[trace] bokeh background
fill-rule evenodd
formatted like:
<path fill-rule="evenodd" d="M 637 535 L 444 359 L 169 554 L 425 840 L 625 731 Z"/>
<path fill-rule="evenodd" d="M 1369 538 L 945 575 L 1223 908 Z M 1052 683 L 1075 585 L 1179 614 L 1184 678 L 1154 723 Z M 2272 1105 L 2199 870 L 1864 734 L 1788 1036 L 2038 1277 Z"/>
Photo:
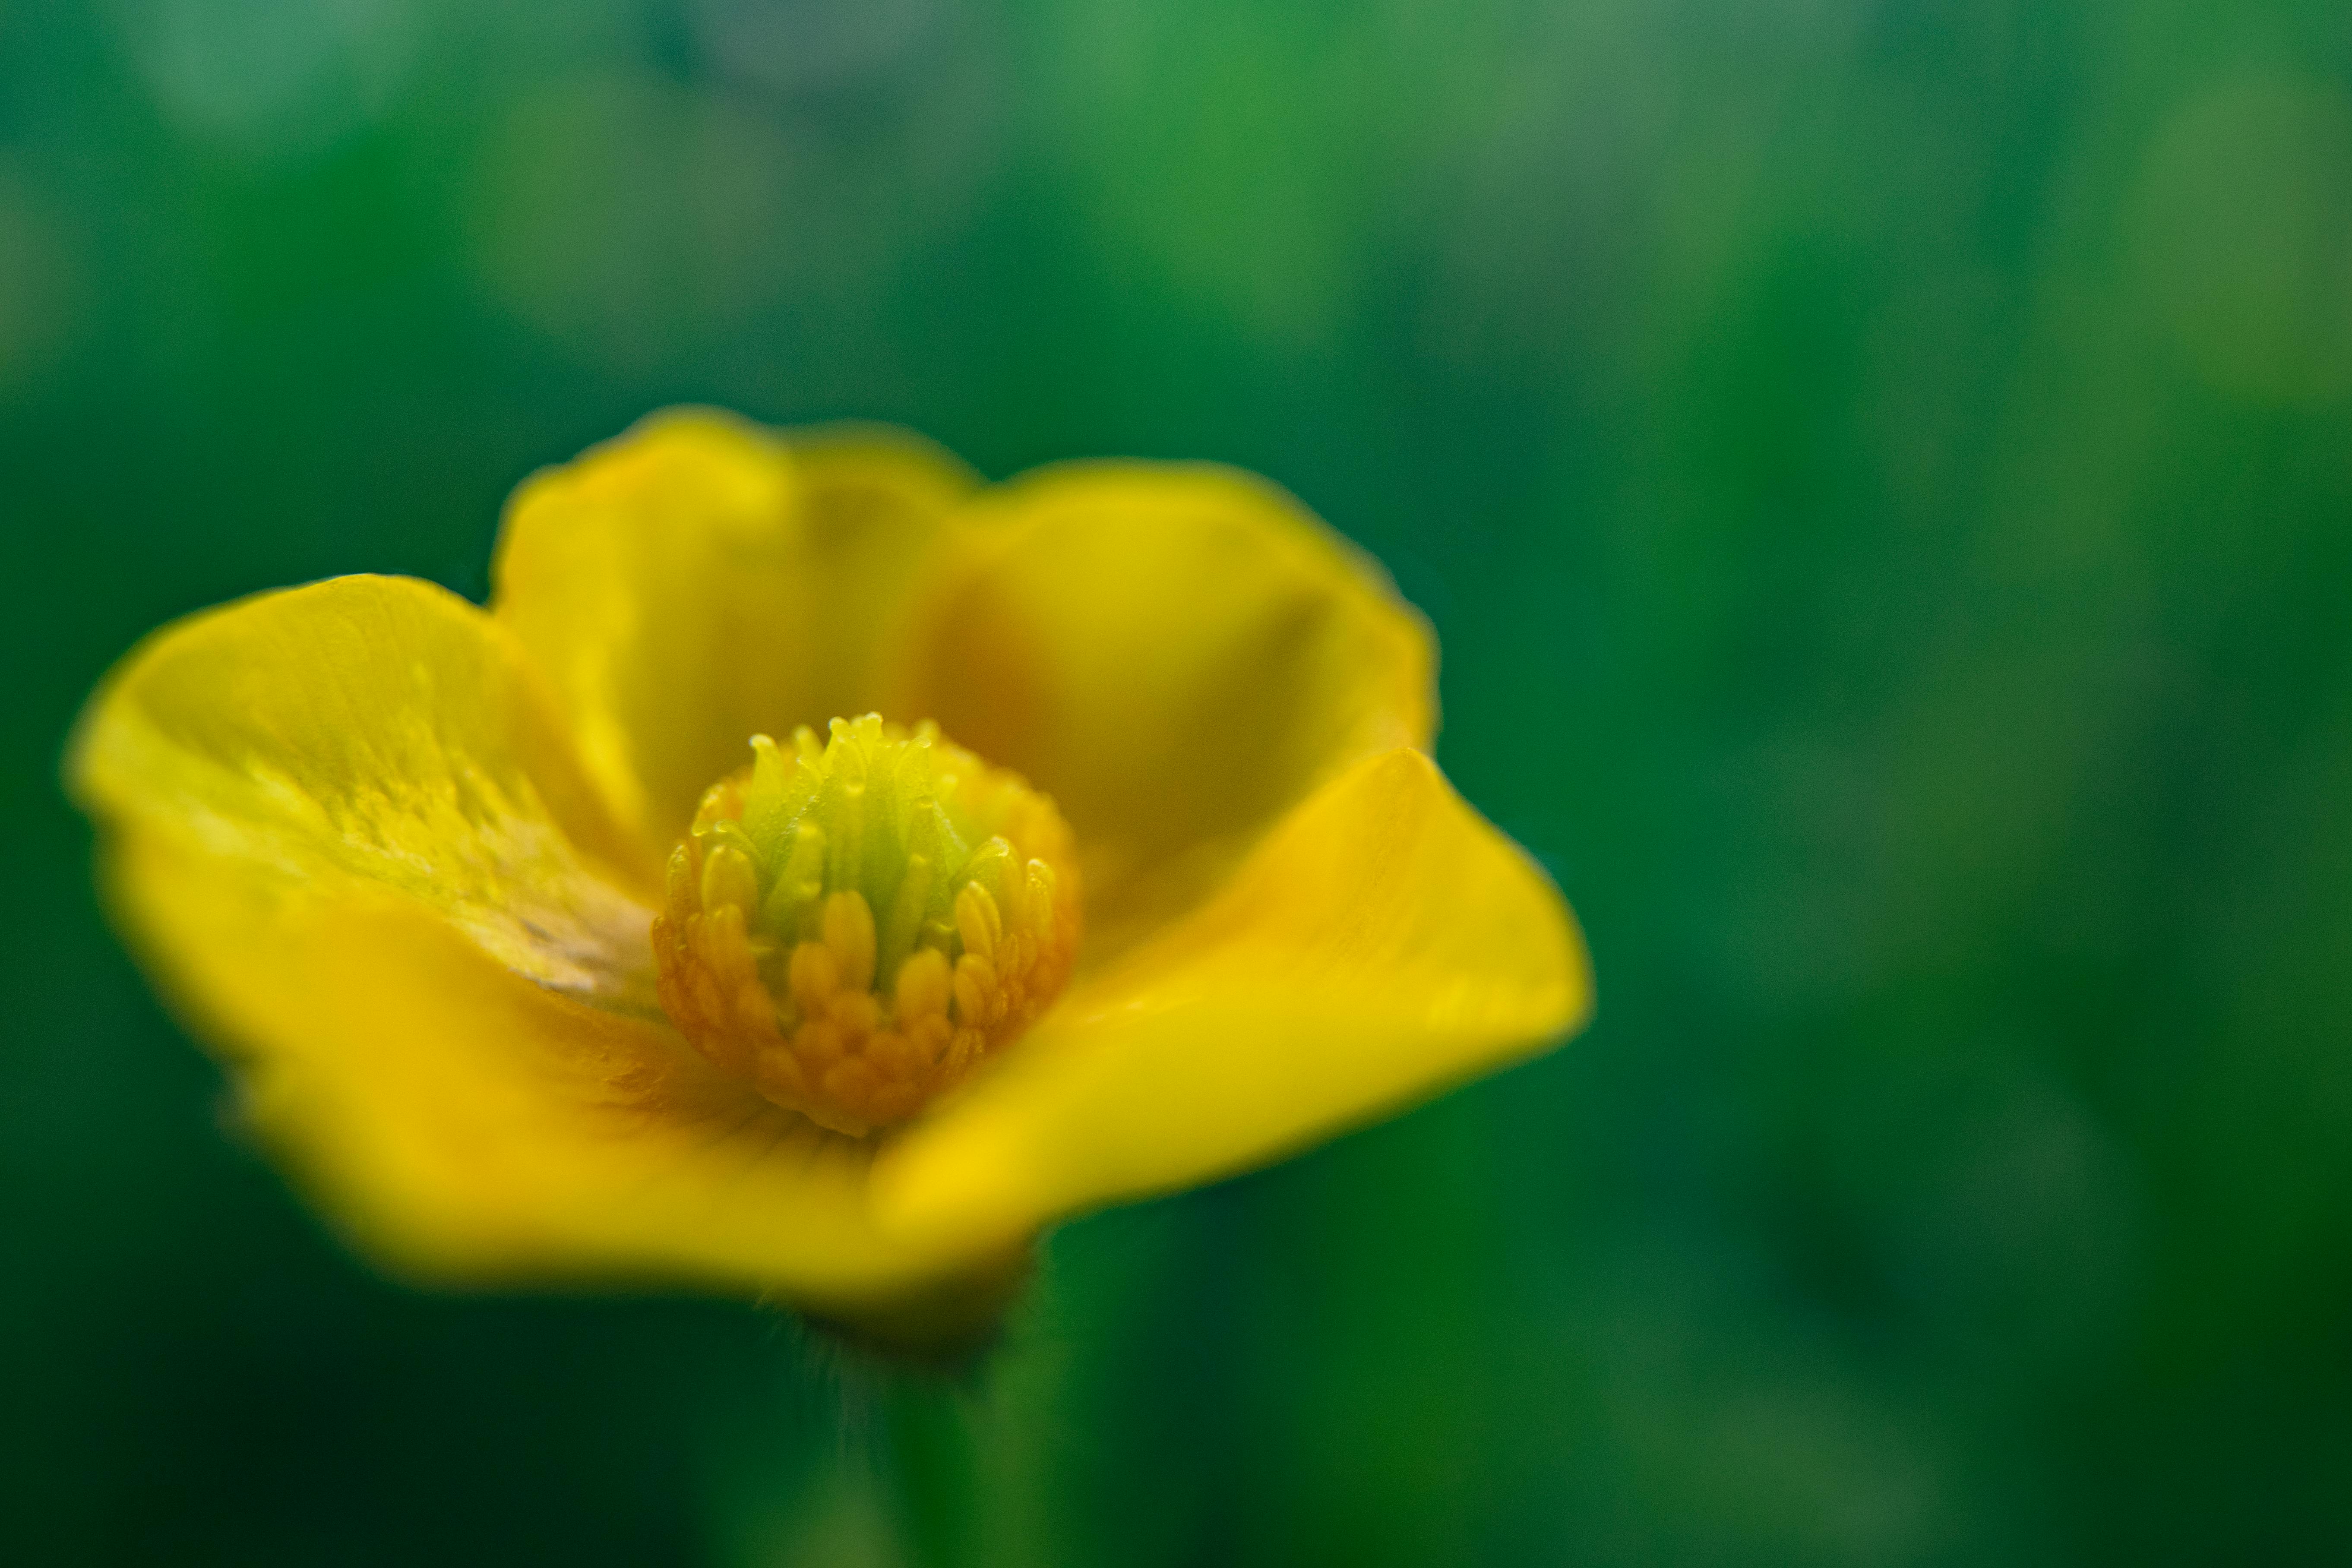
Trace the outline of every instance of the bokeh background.
<path fill-rule="evenodd" d="M 0 18 L 0 1557 L 16 1563 L 1995 1564 L 2352 1561 L 2352 24 L 2342 5 L 1961 0 L 8 0 Z M 366 1273 L 218 1123 L 221 1087 L 105 932 L 55 769 L 78 702 L 113 657 L 165 617 L 258 588 L 359 569 L 415 573 L 479 595 L 500 498 L 521 477 L 679 399 L 785 423 L 856 415 L 918 426 L 996 476 L 1069 455 L 1214 457 L 1272 475 L 1385 561 L 1444 639 L 1444 763 L 1468 795 L 1548 863 L 1587 921 L 1602 989 L 1599 1023 L 1567 1050 L 1273 1171 L 1065 1228 L 1003 1352 L 961 1384 L 908 1387 L 824 1352 L 777 1316 L 723 1302 L 425 1296 Z"/>

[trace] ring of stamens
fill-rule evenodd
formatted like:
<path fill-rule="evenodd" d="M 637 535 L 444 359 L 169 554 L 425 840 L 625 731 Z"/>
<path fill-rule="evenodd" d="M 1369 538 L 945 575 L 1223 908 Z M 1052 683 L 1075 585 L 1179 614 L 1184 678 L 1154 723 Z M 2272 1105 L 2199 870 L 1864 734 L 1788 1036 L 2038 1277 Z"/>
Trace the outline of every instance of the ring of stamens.
<path fill-rule="evenodd" d="M 1079 891 L 1068 831 L 1049 798 L 946 740 L 928 721 L 909 731 L 873 715 L 833 721 L 823 744 L 806 726 L 793 732 L 789 753 L 766 736 L 752 736 L 753 763 L 711 786 L 667 866 L 665 906 L 651 928 L 661 1004 L 678 1030 L 716 1066 L 751 1080 L 765 1097 L 835 1131 L 858 1136 L 907 1118 L 1019 1036 L 1063 988 L 1075 957 L 1080 925 Z"/>

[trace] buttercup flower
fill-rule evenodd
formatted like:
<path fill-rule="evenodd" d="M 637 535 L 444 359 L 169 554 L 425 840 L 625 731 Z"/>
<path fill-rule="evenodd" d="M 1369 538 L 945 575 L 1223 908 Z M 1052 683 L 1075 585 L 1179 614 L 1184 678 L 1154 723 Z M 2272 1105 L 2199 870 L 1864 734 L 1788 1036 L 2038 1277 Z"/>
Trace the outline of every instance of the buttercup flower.
<path fill-rule="evenodd" d="M 916 437 L 868 428 L 771 433 L 710 412 L 674 412 L 521 487 L 505 515 L 488 611 L 420 581 L 361 575 L 259 595 L 164 627 L 127 658 L 90 700 L 70 752 L 69 784 L 100 828 L 101 874 L 120 920 L 171 999 L 228 1061 L 248 1123 L 362 1250 L 406 1276 L 459 1281 L 679 1282 L 777 1297 L 816 1313 L 875 1323 L 1000 1301 L 1040 1228 L 1076 1212 L 1202 1183 L 1258 1164 L 1545 1047 L 1583 1018 L 1591 993 L 1580 938 L 1547 879 L 1454 795 L 1430 759 L 1432 652 L 1423 626 L 1372 566 L 1270 485 L 1213 466 L 1071 464 L 989 488 Z"/>

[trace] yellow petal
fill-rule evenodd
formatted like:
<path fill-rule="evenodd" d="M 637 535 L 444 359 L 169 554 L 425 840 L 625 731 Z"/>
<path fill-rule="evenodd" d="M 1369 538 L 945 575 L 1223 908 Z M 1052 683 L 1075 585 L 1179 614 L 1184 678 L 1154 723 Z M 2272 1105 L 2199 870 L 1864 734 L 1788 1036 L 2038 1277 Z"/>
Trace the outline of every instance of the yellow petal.
<path fill-rule="evenodd" d="M 384 898 L 273 903 L 232 868 L 155 833 L 131 832 L 113 842 L 110 875 L 154 969 L 183 1008 L 236 1061 L 244 1118 L 355 1245 L 388 1268 L 428 1281 L 467 1283 L 695 1284 L 847 1310 L 932 1279 L 967 1258 L 950 1249 L 915 1247 L 876 1232 L 864 1200 L 868 1153 L 726 1080 L 661 1025 L 589 1006 L 514 974 L 411 901 Z"/>
<path fill-rule="evenodd" d="M 271 899 L 313 900 L 386 889 L 432 908 L 501 963 L 541 983 L 624 1005 L 650 996 L 645 908 L 623 889 L 625 842 L 579 765 L 533 673 L 507 637 L 479 610 L 436 586 L 402 578 L 351 577 L 264 595 L 191 617 L 156 634 L 123 660 L 90 701 L 71 750 L 70 787 L 105 830 L 154 835 L 236 867 Z"/>
<path fill-rule="evenodd" d="M 715 1073 L 661 1021 L 650 996 L 649 911 L 606 876 L 602 856 L 624 844 L 567 745 L 530 664 L 488 616 L 436 587 L 396 578 L 348 578 L 249 600 L 165 628 L 127 658 L 93 700 L 72 750 L 71 786 L 98 822 L 111 903 L 166 991 L 231 1062 L 251 1121 L 361 1244 L 394 1266 L 442 1279 L 677 1279 L 846 1302 L 938 1275 L 943 1256 L 877 1237 L 862 1199 L 866 1156 Z"/>
<path fill-rule="evenodd" d="M 616 440 L 526 481 L 509 503 L 495 563 L 493 608 L 551 679 L 592 772 L 655 865 L 684 832 L 703 789 L 745 762 L 748 738 L 875 708 L 877 650 L 896 640 L 907 594 L 927 562 L 940 516 L 975 482 L 952 458 L 915 437 L 881 428 L 846 427 L 781 436 L 717 413 L 685 410 L 653 416 Z"/>
<path fill-rule="evenodd" d="M 1268 836 L 1213 900 L 1075 993 L 992 1073 L 883 1155 L 875 1171 L 877 1211 L 910 1239 L 1013 1236 L 1068 1213 L 1208 1181 L 1259 1163 L 1545 1047 L 1587 1016 L 1592 993 L 1583 943 L 1559 895 L 1520 850 L 1464 804 L 1424 754 L 1406 748 L 1367 759 L 1317 793 Z"/>
<path fill-rule="evenodd" d="M 1208 891 L 1268 826 L 1339 767 L 1375 750 L 1427 743 L 1433 721 L 1431 643 L 1420 617 L 1398 599 L 1381 572 L 1274 487 L 1245 474 L 1205 465 L 1087 464 L 1046 469 L 987 493 L 964 511 L 952 561 L 927 597 L 896 706 L 910 717 L 935 718 L 950 736 L 1052 793 L 1078 835 L 1087 878 L 1089 963 L 1118 951 Z"/>

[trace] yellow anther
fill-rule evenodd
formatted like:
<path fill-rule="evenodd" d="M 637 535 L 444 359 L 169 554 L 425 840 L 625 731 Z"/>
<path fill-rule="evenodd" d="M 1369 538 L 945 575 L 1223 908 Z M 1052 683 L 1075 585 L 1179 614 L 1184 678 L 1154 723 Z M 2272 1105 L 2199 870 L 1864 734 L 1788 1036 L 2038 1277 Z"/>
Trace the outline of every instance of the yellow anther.
<path fill-rule="evenodd" d="M 808 941 L 793 948 L 788 973 L 791 996 L 803 1014 L 821 1012 L 837 989 L 840 976 L 838 960 L 828 944 Z"/>
<path fill-rule="evenodd" d="M 992 957 L 1003 929 L 1003 923 L 995 900 L 985 888 L 973 881 L 963 887 L 957 896 L 954 907 L 955 925 L 966 952 L 987 958 Z"/>
<path fill-rule="evenodd" d="M 905 1020 L 930 1015 L 945 1016 L 951 992 L 951 971 L 945 954 L 937 949 L 926 947 L 914 952 L 899 966 L 894 987 L 894 1003 L 898 1016 Z"/>
<path fill-rule="evenodd" d="M 835 959 L 840 984 L 862 993 L 871 987 L 875 976 L 877 931 L 870 909 L 862 894 L 852 889 L 831 894 L 824 901 L 822 926 L 824 943 Z"/>
<path fill-rule="evenodd" d="M 662 1005 L 680 1031 L 718 1066 L 745 1077 L 768 1098 L 853 1136 L 907 1118 L 1019 1036 L 1060 991 L 1074 962 L 1080 921 L 1068 832 L 1049 800 L 920 725 L 909 731 L 870 716 L 793 731 L 789 749 L 764 736 L 751 737 L 751 765 L 712 786 L 670 865 L 666 905 L 653 930 Z"/>
<path fill-rule="evenodd" d="M 954 1032 L 943 1067 L 949 1071 L 959 1074 L 968 1069 L 986 1049 L 986 1036 L 978 1027 L 964 1027 Z"/>
<path fill-rule="evenodd" d="M 749 916 L 759 905 L 757 873 L 750 857 L 731 845 L 721 843 L 712 847 L 704 858 L 700 889 L 701 901 L 705 910 L 715 910 L 723 906 L 734 906 Z"/>
<path fill-rule="evenodd" d="M 871 1064 L 858 1057 L 846 1057 L 828 1070 L 824 1080 L 824 1092 L 834 1103 L 858 1115 L 868 1115 L 877 1089 L 881 1087 L 879 1076 Z"/>
<path fill-rule="evenodd" d="M 1025 923 L 1032 935 L 1042 941 L 1049 935 L 1055 918 L 1056 900 L 1056 876 L 1051 864 L 1042 858 L 1030 858 L 1025 868 L 1024 909 Z"/>
<path fill-rule="evenodd" d="M 880 1026 L 883 1016 L 882 1004 L 870 991 L 845 989 L 836 993 L 826 1005 L 826 1016 L 835 1024 L 853 1036 L 869 1033 Z"/>
<path fill-rule="evenodd" d="M 992 1022 L 999 991 L 997 972 L 987 957 L 968 952 L 956 963 L 953 984 L 957 1022 L 963 1026 L 980 1026 Z"/>
<path fill-rule="evenodd" d="M 912 1077 L 921 1066 L 914 1046 L 908 1037 L 896 1031 L 879 1030 L 869 1036 L 864 1054 L 887 1080 Z"/>

